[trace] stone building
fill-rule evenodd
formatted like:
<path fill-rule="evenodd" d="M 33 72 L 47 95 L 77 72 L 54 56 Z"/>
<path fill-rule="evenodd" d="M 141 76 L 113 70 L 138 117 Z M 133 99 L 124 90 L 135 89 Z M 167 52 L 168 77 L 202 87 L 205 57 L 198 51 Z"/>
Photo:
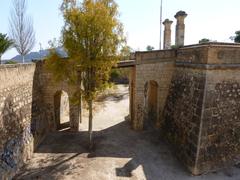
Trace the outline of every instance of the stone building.
<path fill-rule="evenodd" d="M 177 20 L 176 31 L 176 45 L 180 48 L 176 49 L 169 49 L 169 45 L 171 41 L 170 28 L 171 23 L 168 19 L 164 22 L 165 28 L 164 46 L 166 50 L 145 52 L 136 52 L 135 57 L 135 66 L 132 67 L 131 91 L 130 98 L 131 123 L 135 130 L 143 130 L 152 127 L 159 129 L 159 133 L 169 141 L 181 162 L 195 175 L 217 170 L 240 162 L 240 44 L 222 43 L 209 43 L 186 46 L 184 46 L 184 29 L 185 31 L 184 18 L 188 15 L 184 12 L 180 11 L 175 16 Z"/>
<path fill-rule="evenodd" d="M 240 44 L 222 43 L 207 43 L 188 46 L 184 46 L 184 20 L 186 13 L 182 11 L 175 16 L 178 20 L 176 28 L 176 43 L 181 48 L 169 49 L 171 41 L 170 25 L 167 29 L 165 50 L 135 53 L 134 61 L 126 62 L 124 66 L 131 67 L 130 88 L 130 104 L 131 126 L 136 130 L 155 128 L 170 142 L 180 161 L 195 175 L 213 171 L 240 162 Z M 43 61 L 33 64 L 1 65 L 0 72 L 0 179 L 11 178 L 22 165 L 31 157 L 33 152 L 48 132 L 57 130 L 61 124 L 59 117 L 61 112 L 61 94 L 67 94 L 70 99 L 75 90 L 65 82 L 55 83 L 52 74 L 46 71 Z M 69 101 L 70 127 L 72 131 L 79 131 L 79 108 Z"/>

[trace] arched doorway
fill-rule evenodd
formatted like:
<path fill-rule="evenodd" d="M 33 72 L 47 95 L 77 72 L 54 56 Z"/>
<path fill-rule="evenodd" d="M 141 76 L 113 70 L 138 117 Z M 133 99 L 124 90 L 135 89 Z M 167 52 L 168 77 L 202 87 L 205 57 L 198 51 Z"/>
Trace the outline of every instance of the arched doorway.
<path fill-rule="evenodd" d="M 145 104 L 145 112 L 144 125 L 144 129 L 155 128 L 158 116 L 158 85 L 156 81 L 150 81 L 145 84 Z"/>
<path fill-rule="evenodd" d="M 59 130 L 65 129 L 70 127 L 69 107 L 69 99 L 68 94 L 64 91 L 59 91 L 55 93 L 54 98 L 54 107 L 55 119 L 56 129 Z"/>

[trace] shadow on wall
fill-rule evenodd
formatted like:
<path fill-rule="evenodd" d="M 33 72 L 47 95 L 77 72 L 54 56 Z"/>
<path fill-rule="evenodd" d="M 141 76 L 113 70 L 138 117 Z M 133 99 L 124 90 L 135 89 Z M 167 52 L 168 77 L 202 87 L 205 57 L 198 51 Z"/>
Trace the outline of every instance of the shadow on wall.
<path fill-rule="evenodd" d="M 46 112 L 42 102 L 41 81 L 39 74 L 40 68 L 36 63 L 36 67 L 34 72 L 33 83 L 31 78 L 26 80 L 22 77 L 19 79 L 24 79 L 23 83 L 19 81 L 17 87 L 9 88 L 7 92 L 1 96 L 1 104 L 2 108 L 0 112 L 0 179 L 8 179 L 14 176 L 18 169 L 23 166 L 26 161 L 31 158 L 34 150 L 38 145 L 44 137 L 44 136 L 48 131 L 48 119 L 50 116 Z M 35 68 L 31 66 L 30 68 Z"/>
<path fill-rule="evenodd" d="M 3 174 L 0 173 L 0 177 L 2 176 L 3 180 L 5 176 L 9 178 L 16 172 L 18 168 L 24 164 L 31 156 L 32 152 L 31 141 L 32 143 L 32 136 L 31 132 L 30 123 L 26 122 L 27 116 L 26 109 L 24 108 L 16 109 L 18 108 L 15 102 L 13 97 L 10 95 L 5 99 L 1 117 L 2 120 L 0 122 L 2 122 L 0 130 L 0 149 L 4 151 L 1 152 L 0 169 Z"/>
<path fill-rule="evenodd" d="M 48 109 L 48 105 L 44 104 L 43 99 L 43 91 L 42 91 L 44 84 L 43 79 L 44 79 L 42 71 L 43 72 L 44 65 L 42 62 L 36 63 L 36 68 L 34 72 L 33 82 L 32 91 L 32 100 L 31 119 L 31 131 L 34 138 L 34 151 L 42 141 L 47 133 L 49 132 L 52 124 L 50 123 L 54 116 Z"/>
<path fill-rule="evenodd" d="M 153 129 L 155 128 L 157 124 L 158 112 L 158 83 L 155 81 L 151 80 L 147 82 L 146 81 L 144 88 L 144 94 L 145 108 L 144 121 L 144 129 Z"/>

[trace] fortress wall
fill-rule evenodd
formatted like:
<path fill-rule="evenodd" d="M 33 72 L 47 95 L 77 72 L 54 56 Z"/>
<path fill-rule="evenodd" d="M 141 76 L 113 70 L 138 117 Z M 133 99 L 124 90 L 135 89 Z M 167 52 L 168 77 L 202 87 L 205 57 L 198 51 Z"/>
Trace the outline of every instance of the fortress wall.
<path fill-rule="evenodd" d="M 240 45 L 231 46 L 233 45 L 228 45 L 226 46 L 217 46 L 209 48 L 208 57 L 208 64 L 206 77 L 205 96 L 202 115 L 202 128 L 200 136 L 199 153 L 196 163 L 197 174 L 203 173 L 216 170 L 233 165 L 240 162 Z"/>
<path fill-rule="evenodd" d="M 226 166 L 239 162 L 240 148 L 239 150 L 240 140 L 240 117 L 239 108 L 240 101 L 238 91 L 240 91 L 239 87 L 240 79 L 240 46 L 236 44 L 209 43 L 201 45 L 180 48 L 177 53 L 176 68 L 173 77 L 166 105 L 164 111 L 164 120 L 163 131 L 169 141 L 173 146 L 176 153 L 179 158 L 188 168 L 195 175 L 217 170 Z"/>
<path fill-rule="evenodd" d="M 205 83 L 206 79 L 206 71 L 199 67 L 207 62 L 208 52 L 208 48 L 203 46 L 199 47 L 187 48 L 182 48 L 177 51 L 176 65 L 176 69 L 173 76 L 168 97 L 167 100 L 164 111 L 164 121 L 162 129 L 164 135 L 167 139 L 173 146 L 174 150 L 181 161 L 193 172 L 195 167 L 195 162 L 197 157 L 199 136 L 200 130 L 202 112 L 202 108 L 204 96 Z"/>
<path fill-rule="evenodd" d="M 155 127 L 160 127 L 162 120 L 162 114 L 168 93 L 169 87 L 174 69 L 175 51 L 173 50 L 167 50 L 163 51 L 156 51 L 136 53 L 136 66 L 135 70 L 136 76 L 135 74 L 136 81 L 134 102 L 135 115 L 134 118 L 133 125 L 135 129 L 142 129 L 144 125 L 144 116 L 146 116 L 146 91 L 147 91 L 146 87 L 146 83 L 153 81 L 157 82 L 158 87 L 157 98 L 158 106 L 157 119 L 155 123 Z"/>
<path fill-rule="evenodd" d="M 201 120 L 202 108 L 206 75 L 206 72 L 198 69 L 195 69 L 180 67 L 177 66 L 172 81 L 169 93 L 164 111 L 164 121 L 162 129 L 164 135 L 167 139 L 173 146 L 176 154 L 183 163 L 192 171 L 194 171 L 195 163 L 197 154 Z"/>
<path fill-rule="evenodd" d="M 45 133 L 46 125 L 44 120 L 46 116 L 43 109 L 41 99 L 41 81 L 39 81 L 39 75 L 35 64 L 17 64 L 15 65 L 1 65 L 0 68 L 0 179 L 11 178 L 16 172 L 31 156 L 35 147 L 39 144 Z"/>

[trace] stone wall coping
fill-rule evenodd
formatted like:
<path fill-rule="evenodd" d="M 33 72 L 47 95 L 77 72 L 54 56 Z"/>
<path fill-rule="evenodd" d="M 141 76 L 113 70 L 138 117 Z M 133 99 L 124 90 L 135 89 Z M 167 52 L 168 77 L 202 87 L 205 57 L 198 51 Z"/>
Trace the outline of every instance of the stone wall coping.
<path fill-rule="evenodd" d="M 146 51 L 136 51 L 135 54 L 143 54 L 141 53 L 145 54 L 149 54 L 148 53 L 150 54 L 152 53 L 163 52 L 169 52 L 177 50 L 175 49 L 166 49 L 162 50 L 158 50 Z"/>
<path fill-rule="evenodd" d="M 197 69 L 214 70 L 219 70 L 234 69 L 238 69 L 239 71 L 240 67 L 240 63 L 238 64 L 207 64 L 195 63 L 185 62 L 181 62 L 177 61 L 176 64 L 177 67 L 181 67 L 188 68 Z"/>
<path fill-rule="evenodd" d="M 232 43 L 216 42 L 209 42 L 207 43 L 195 44 L 189 45 L 179 48 L 180 50 L 193 48 L 204 47 L 227 47 L 236 48 L 240 48 L 240 43 Z"/>
<path fill-rule="evenodd" d="M 2 64 L 0 65 L 0 69 L 13 68 L 26 67 L 35 66 L 35 63 L 26 63 L 22 64 Z"/>

